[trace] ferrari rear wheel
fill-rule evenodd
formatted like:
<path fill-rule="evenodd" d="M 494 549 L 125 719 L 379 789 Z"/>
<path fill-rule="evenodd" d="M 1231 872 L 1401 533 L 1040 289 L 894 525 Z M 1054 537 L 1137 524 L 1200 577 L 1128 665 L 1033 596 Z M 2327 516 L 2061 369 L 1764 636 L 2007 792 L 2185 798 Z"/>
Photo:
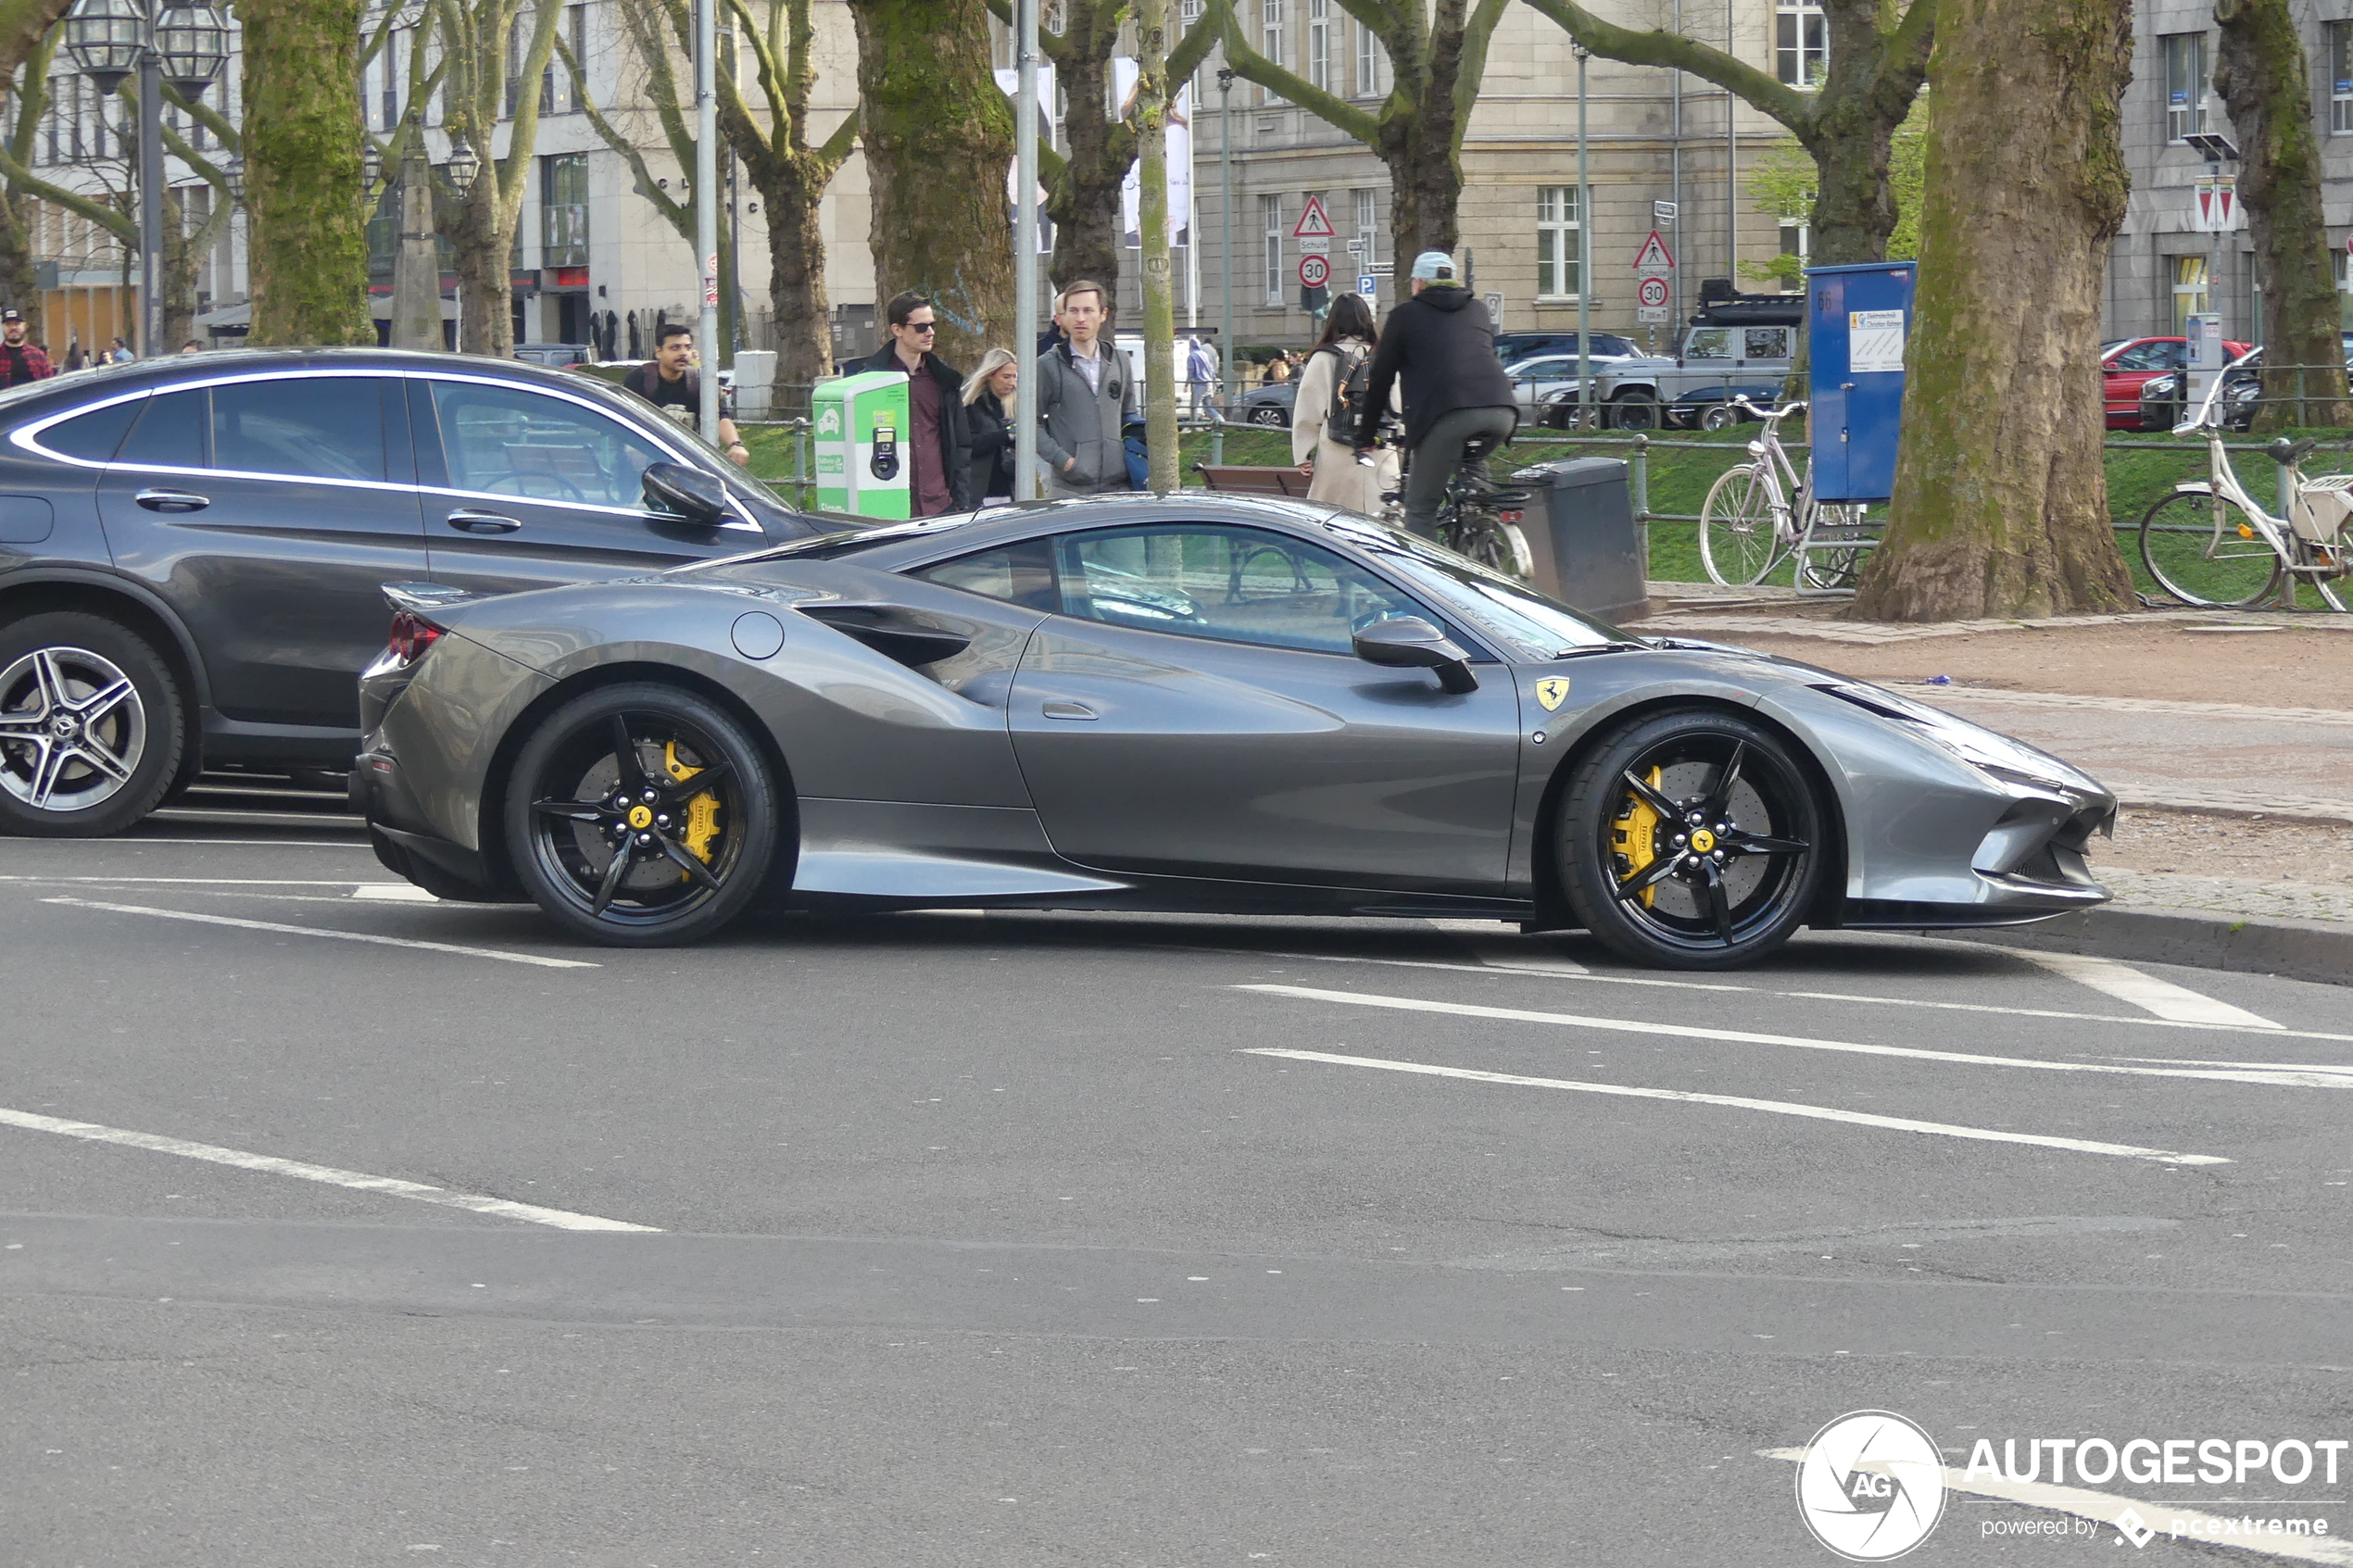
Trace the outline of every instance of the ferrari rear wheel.
<path fill-rule="evenodd" d="M 1614 951 L 1639 963 L 1680 969 L 1724 969 L 1754 962 L 1784 943 L 1802 923 L 1819 885 L 1830 823 L 1805 769 L 1788 741 L 1728 711 L 1685 709 L 1637 719 L 1609 735 L 1579 764 L 1563 802 L 1555 846 L 1563 887 L 1578 920 Z"/>
<path fill-rule="evenodd" d="M 686 944 L 712 935 L 738 915 L 761 890 L 775 859 L 781 813 L 770 770 L 757 745 L 735 719 L 698 695 L 659 684 L 629 684 L 589 692 L 549 713 L 525 741 L 508 790 L 505 821 L 512 863 L 526 891 L 546 912 L 576 935 L 608 945 L 645 947 Z"/>

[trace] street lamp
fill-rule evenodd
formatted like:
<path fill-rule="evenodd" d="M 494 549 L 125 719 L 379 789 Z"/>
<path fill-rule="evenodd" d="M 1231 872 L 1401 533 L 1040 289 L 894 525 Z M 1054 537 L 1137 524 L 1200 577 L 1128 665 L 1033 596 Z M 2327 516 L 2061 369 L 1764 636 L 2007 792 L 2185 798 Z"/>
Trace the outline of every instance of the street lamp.
<path fill-rule="evenodd" d="M 452 189 L 461 201 L 468 197 L 482 167 L 481 158 L 461 135 L 453 144 L 448 160 L 443 168 Z"/>
<path fill-rule="evenodd" d="M 221 169 L 224 182 L 232 198 L 241 201 L 245 194 L 245 166 L 241 157 L 233 157 Z"/>
<path fill-rule="evenodd" d="M 80 0 L 64 26 L 67 51 L 102 96 L 114 94 L 135 71 L 138 81 L 138 169 L 141 269 L 141 351 L 160 353 L 164 305 L 161 285 L 163 157 L 161 132 L 161 87 L 168 79 L 184 96 L 196 97 L 220 75 L 227 57 L 227 31 L 209 5 L 174 6 L 157 14 L 153 0 Z"/>
<path fill-rule="evenodd" d="M 1233 182 L 1230 94 L 1237 75 L 1230 68 L 1222 68 L 1215 73 L 1220 95 L 1219 122 L 1222 178 L 1221 216 L 1224 279 L 1221 293 L 1221 342 L 1219 347 L 1219 383 L 1221 413 L 1231 413 L 1235 407 L 1233 396 L 1237 369 L 1234 320 Z M 1222 458 L 1222 427 L 1214 437 L 1217 458 Z"/>
<path fill-rule="evenodd" d="M 371 199 L 382 182 L 384 174 L 384 158 L 381 151 L 371 139 L 363 139 L 360 159 L 360 175 L 363 199 Z"/>

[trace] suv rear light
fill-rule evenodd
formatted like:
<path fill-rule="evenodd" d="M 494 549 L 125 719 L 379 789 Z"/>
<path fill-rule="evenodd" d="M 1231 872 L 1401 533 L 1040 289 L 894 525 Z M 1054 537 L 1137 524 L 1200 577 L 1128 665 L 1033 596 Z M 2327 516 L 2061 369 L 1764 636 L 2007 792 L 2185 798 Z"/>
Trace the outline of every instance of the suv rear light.
<path fill-rule="evenodd" d="M 393 617 L 388 640 L 388 651 L 401 666 L 409 666 L 421 659 L 443 633 L 444 629 L 408 610 L 397 610 Z"/>

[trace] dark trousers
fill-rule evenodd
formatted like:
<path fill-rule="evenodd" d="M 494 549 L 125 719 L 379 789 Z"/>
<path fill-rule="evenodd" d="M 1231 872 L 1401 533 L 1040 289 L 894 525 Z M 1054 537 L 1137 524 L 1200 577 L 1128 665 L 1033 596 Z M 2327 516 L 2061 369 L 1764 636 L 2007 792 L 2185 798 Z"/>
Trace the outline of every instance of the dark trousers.
<path fill-rule="evenodd" d="M 1517 423 L 1516 408 L 1499 407 L 1454 409 L 1438 417 L 1421 441 L 1413 447 L 1403 495 L 1405 528 L 1416 535 L 1436 540 L 1436 520 L 1448 479 L 1459 468 L 1481 483 L 1489 480 L 1487 462 L 1483 457 L 1470 464 L 1462 461 L 1465 444 L 1477 436 L 1492 435 L 1498 445 L 1515 433 Z"/>

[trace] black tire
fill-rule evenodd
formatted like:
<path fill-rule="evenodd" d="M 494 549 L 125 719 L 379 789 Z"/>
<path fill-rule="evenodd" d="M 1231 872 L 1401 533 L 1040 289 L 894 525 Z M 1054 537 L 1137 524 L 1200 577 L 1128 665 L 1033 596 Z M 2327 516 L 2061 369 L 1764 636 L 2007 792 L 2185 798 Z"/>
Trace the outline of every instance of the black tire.
<path fill-rule="evenodd" d="M 113 620 L 93 613 L 63 611 L 31 616 L 0 628 L 0 832 L 24 836 L 75 837 L 118 834 L 155 809 L 180 773 L 184 742 L 184 698 L 168 664 L 145 638 Z"/>
<path fill-rule="evenodd" d="M 1287 428 L 1290 422 L 1289 415 L 1280 407 L 1273 405 L 1259 405 L 1252 408 L 1249 414 L 1248 422 L 1255 426 L 1270 428 Z"/>
<path fill-rule="evenodd" d="M 1626 431 L 1647 432 L 1656 429 L 1659 423 L 1659 406 L 1655 397 L 1646 393 L 1629 392 L 1614 398 L 1609 406 L 1616 428 Z"/>
<path fill-rule="evenodd" d="M 702 696 L 664 684 L 638 683 L 597 689 L 567 702 L 537 723 L 520 752 L 506 792 L 505 828 L 511 864 L 533 901 L 571 933 L 608 946 L 679 946 L 711 936 L 736 917 L 761 891 L 776 861 L 783 812 L 773 773 L 757 744 L 737 721 Z"/>
<path fill-rule="evenodd" d="M 1700 417 L 1700 428 L 1711 432 L 1719 432 L 1730 428 L 1739 421 L 1740 416 L 1737 410 L 1728 405 L 1709 406 Z"/>
<path fill-rule="evenodd" d="M 1560 807 L 1554 849 L 1562 886 L 1578 921 L 1621 957 L 1648 966 L 1716 971 L 1754 963 L 1794 934 L 1816 900 L 1832 825 L 1803 759 L 1790 743 L 1745 719 L 1713 709 L 1681 709 L 1635 719 L 1608 734 L 1577 766 Z"/>

